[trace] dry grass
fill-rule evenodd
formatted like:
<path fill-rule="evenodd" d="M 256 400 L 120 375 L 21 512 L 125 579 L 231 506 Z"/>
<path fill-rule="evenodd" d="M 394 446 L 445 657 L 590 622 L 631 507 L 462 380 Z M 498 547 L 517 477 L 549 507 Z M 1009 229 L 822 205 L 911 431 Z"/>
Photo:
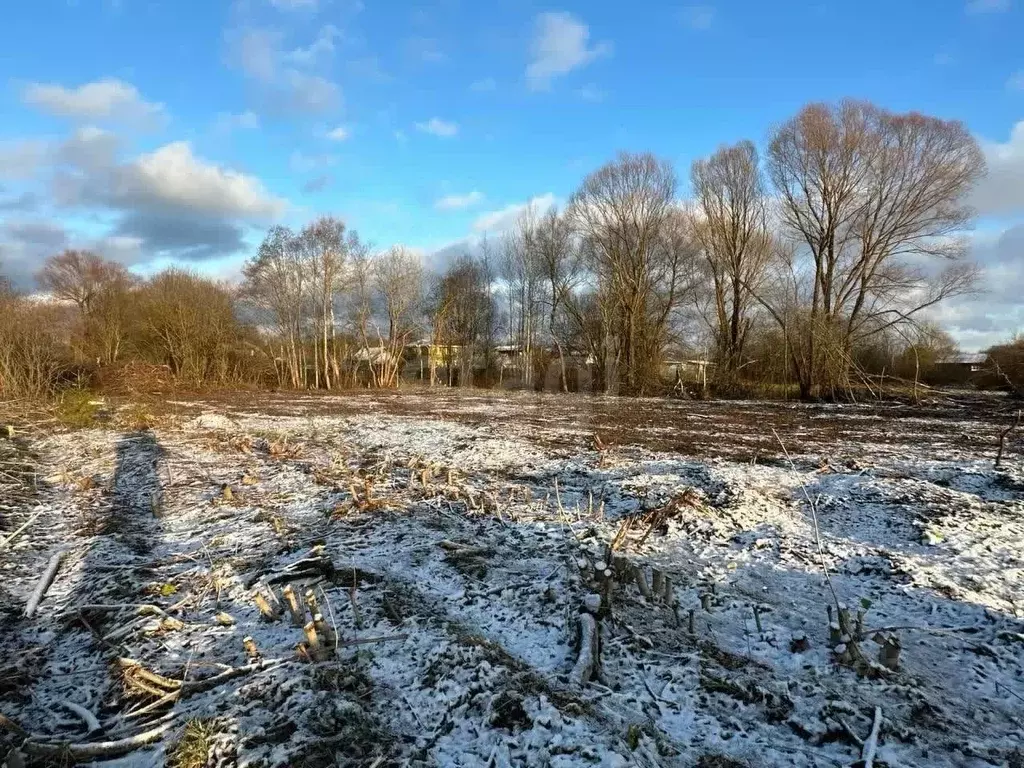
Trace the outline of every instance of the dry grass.
<path fill-rule="evenodd" d="M 181 739 L 169 752 L 166 764 L 167 768 L 205 768 L 215 730 L 210 721 L 199 719 L 191 719 L 186 724 Z"/>

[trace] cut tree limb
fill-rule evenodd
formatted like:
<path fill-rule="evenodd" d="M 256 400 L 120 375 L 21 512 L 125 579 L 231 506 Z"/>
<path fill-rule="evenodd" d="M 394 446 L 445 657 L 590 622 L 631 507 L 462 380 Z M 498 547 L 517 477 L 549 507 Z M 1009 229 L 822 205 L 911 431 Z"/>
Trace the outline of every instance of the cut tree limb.
<path fill-rule="evenodd" d="M 577 685 L 583 685 L 596 676 L 598 660 L 598 629 L 595 617 L 589 613 L 583 612 L 578 616 L 579 628 L 579 654 L 576 662 L 570 674 L 570 680 Z"/>
<path fill-rule="evenodd" d="M 34 616 L 42 599 L 54 580 L 62 560 L 66 553 L 62 550 L 52 556 L 35 590 L 26 605 L 25 612 L 26 617 L 31 618 Z"/>
<path fill-rule="evenodd" d="M 175 721 L 171 720 L 157 727 L 132 737 L 108 742 L 47 744 L 34 741 L 26 741 L 21 748 L 26 754 L 44 757 L 64 758 L 69 755 L 76 760 L 86 760 L 123 755 L 159 740 L 171 727 Z"/>
<path fill-rule="evenodd" d="M 875 708 L 873 725 L 870 733 L 864 744 L 862 752 L 862 760 L 865 768 L 873 768 L 873 763 L 877 749 L 877 745 L 882 719 L 882 711 L 880 707 Z"/>
<path fill-rule="evenodd" d="M 103 728 L 93 713 L 84 707 L 69 701 L 60 701 L 62 706 L 79 717 L 85 724 L 87 728 L 87 734 L 90 738 L 103 732 Z"/>

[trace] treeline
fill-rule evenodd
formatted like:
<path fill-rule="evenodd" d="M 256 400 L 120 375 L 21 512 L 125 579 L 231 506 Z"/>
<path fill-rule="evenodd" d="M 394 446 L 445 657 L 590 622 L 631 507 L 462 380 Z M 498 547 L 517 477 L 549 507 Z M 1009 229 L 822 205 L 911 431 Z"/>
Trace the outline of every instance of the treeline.
<path fill-rule="evenodd" d="M 648 395 L 682 383 L 680 362 L 695 361 L 708 388 L 724 393 L 796 391 L 799 395 L 840 397 L 895 377 L 918 381 L 932 365 L 957 354 L 948 335 L 920 320 L 924 309 L 973 289 L 976 269 L 961 258 L 972 213 L 964 201 L 985 168 L 979 147 L 962 124 L 916 114 L 895 114 L 863 101 L 809 105 L 769 134 L 763 158 L 751 141 L 723 147 L 689 169 L 690 195 L 684 204 L 673 167 L 649 154 L 624 154 L 587 176 L 562 210 L 525 210 L 511 231 L 468 252 L 437 274 L 429 274 L 416 253 L 400 246 L 378 253 L 340 220 L 323 216 L 298 231 L 275 226 L 245 265 L 241 285 L 232 288 L 175 268 L 144 281 L 96 254 L 71 251 L 50 258 L 37 276 L 40 287 L 60 304 L 4 292 L 0 297 L 0 387 L 5 395 L 38 395 L 75 378 L 101 376 L 131 362 L 162 367 L 188 386 L 241 385 L 328 389 L 358 385 L 395 387 L 412 366 L 417 377 L 433 383 L 469 385 L 497 383 L 576 389 L 583 371 L 594 390 Z"/>

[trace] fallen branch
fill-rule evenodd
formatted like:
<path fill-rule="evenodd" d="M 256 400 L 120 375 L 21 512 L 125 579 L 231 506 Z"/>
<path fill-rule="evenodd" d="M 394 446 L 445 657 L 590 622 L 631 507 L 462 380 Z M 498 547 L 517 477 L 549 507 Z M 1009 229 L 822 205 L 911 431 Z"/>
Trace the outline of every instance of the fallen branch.
<path fill-rule="evenodd" d="M 877 745 L 882 719 L 882 711 L 880 707 L 875 708 L 873 725 L 870 734 L 864 744 L 862 754 L 863 768 L 873 768 L 873 763 L 877 749 Z"/>
<path fill-rule="evenodd" d="M 62 549 L 52 556 L 35 590 L 27 602 L 24 615 L 28 618 L 32 618 L 35 614 L 42 599 L 54 580 L 65 552 Z"/>
<path fill-rule="evenodd" d="M 29 755 L 45 757 L 63 758 L 69 756 L 77 760 L 87 760 L 97 758 L 105 758 L 123 755 L 159 740 L 173 725 L 173 719 L 162 725 L 129 738 L 106 742 L 49 744 L 33 741 L 26 741 L 22 746 L 22 750 Z"/>
<path fill-rule="evenodd" d="M 61 701 L 60 704 L 68 710 L 77 715 L 85 723 L 87 730 L 87 735 L 91 737 L 101 733 L 104 730 L 95 716 L 86 708 L 69 701 Z"/>
<path fill-rule="evenodd" d="M 583 612 L 578 617 L 579 624 L 580 646 L 578 658 L 570 674 L 570 680 L 578 685 L 583 685 L 594 676 L 597 656 L 597 624 L 593 615 Z"/>
<path fill-rule="evenodd" d="M 2 542 L 0 542 L 0 550 L 3 550 L 13 543 L 42 513 L 46 507 L 42 507 L 29 517 L 30 518 L 12 533 Z"/>

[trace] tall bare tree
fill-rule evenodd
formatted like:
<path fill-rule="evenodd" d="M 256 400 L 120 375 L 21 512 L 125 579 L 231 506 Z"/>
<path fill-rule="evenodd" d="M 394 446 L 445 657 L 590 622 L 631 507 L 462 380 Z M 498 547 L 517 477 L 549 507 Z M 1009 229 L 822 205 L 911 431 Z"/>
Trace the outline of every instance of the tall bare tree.
<path fill-rule="evenodd" d="M 693 253 L 683 236 L 682 217 L 676 203 L 676 176 L 670 165 L 649 154 L 624 154 L 587 177 L 571 199 L 567 214 L 579 235 L 587 241 L 583 252 L 590 260 L 589 269 L 595 276 L 605 315 L 606 386 L 616 385 L 608 371 L 611 349 L 621 373 L 622 385 L 629 394 L 645 394 L 656 385 L 671 314 L 678 307 L 691 276 Z"/>
<path fill-rule="evenodd" d="M 552 207 L 537 222 L 535 238 L 538 267 L 546 283 L 547 327 L 548 334 L 557 351 L 559 363 L 559 377 L 560 387 L 563 392 L 568 390 L 565 353 L 565 338 L 568 334 L 568 316 L 574 293 L 581 279 L 579 253 L 569 220 Z"/>
<path fill-rule="evenodd" d="M 786 261 L 786 301 L 761 301 L 785 330 L 802 397 L 810 397 L 822 383 L 835 389 L 845 384 L 852 343 L 904 321 L 938 302 L 971 289 L 975 273 L 971 266 L 956 262 L 964 247 L 958 236 L 971 222 L 972 212 L 965 202 L 971 187 L 984 171 L 983 157 L 977 143 L 962 124 L 913 113 L 895 114 L 868 103 L 847 101 L 837 105 L 811 104 L 771 134 L 767 169 L 780 203 L 778 213 L 783 230 L 799 246 Z M 936 257 L 949 265 L 944 270 L 926 266 L 927 259 Z"/>
<path fill-rule="evenodd" d="M 768 230 L 764 187 L 756 148 L 750 141 L 720 148 L 708 158 L 694 162 L 691 169 L 691 181 L 695 202 L 693 232 L 702 254 L 708 275 L 719 370 L 731 377 L 742 364 L 744 347 L 753 322 L 750 310 L 754 301 L 750 291 L 759 287 L 772 250 Z"/>
<path fill-rule="evenodd" d="M 543 278 L 538 255 L 538 213 L 531 203 L 520 215 L 511 231 L 505 235 L 501 243 L 500 264 L 500 275 L 504 283 L 508 299 L 509 342 L 518 347 L 522 371 L 522 383 L 528 387 L 532 385 L 535 372 L 536 345 L 542 330 L 542 311 L 541 307 Z"/>
<path fill-rule="evenodd" d="M 285 365 L 289 382 L 295 388 L 306 386 L 308 381 L 303 352 L 304 328 L 308 305 L 307 275 L 294 233 L 286 227 L 276 226 L 269 230 L 253 259 L 247 262 L 243 268 L 243 296 L 256 311 L 255 321 L 258 325 L 271 324 L 281 345 L 279 357 Z"/>
<path fill-rule="evenodd" d="M 314 387 L 323 386 L 329 390 L 340 374 L 335 343 L 336 326 L 335 317 L 335 300 L 345 277 L 349 249 L 359 248 L 358 234 L 351 232 L 346 233 L 346 225 L 336 217 L 322 216 L 309 223 L 298 235 L 297 244 L 307 272 L 311 306 L 313 310 L 312 322 L 314 340 Z"/>
<path fill-rule="evenodd" d="M 375 291 L 380 301 L 383 324 L 378 324 L 377 332 L 382 345 L 380 386 L 391 387 L 398 386 L 406 346 L 419 328 L 423 297 L 423 267 L 419 256 L 407 248 L 396 246 L 381 254 L 375 261 L 373 267 L 373 282 Z"/>

